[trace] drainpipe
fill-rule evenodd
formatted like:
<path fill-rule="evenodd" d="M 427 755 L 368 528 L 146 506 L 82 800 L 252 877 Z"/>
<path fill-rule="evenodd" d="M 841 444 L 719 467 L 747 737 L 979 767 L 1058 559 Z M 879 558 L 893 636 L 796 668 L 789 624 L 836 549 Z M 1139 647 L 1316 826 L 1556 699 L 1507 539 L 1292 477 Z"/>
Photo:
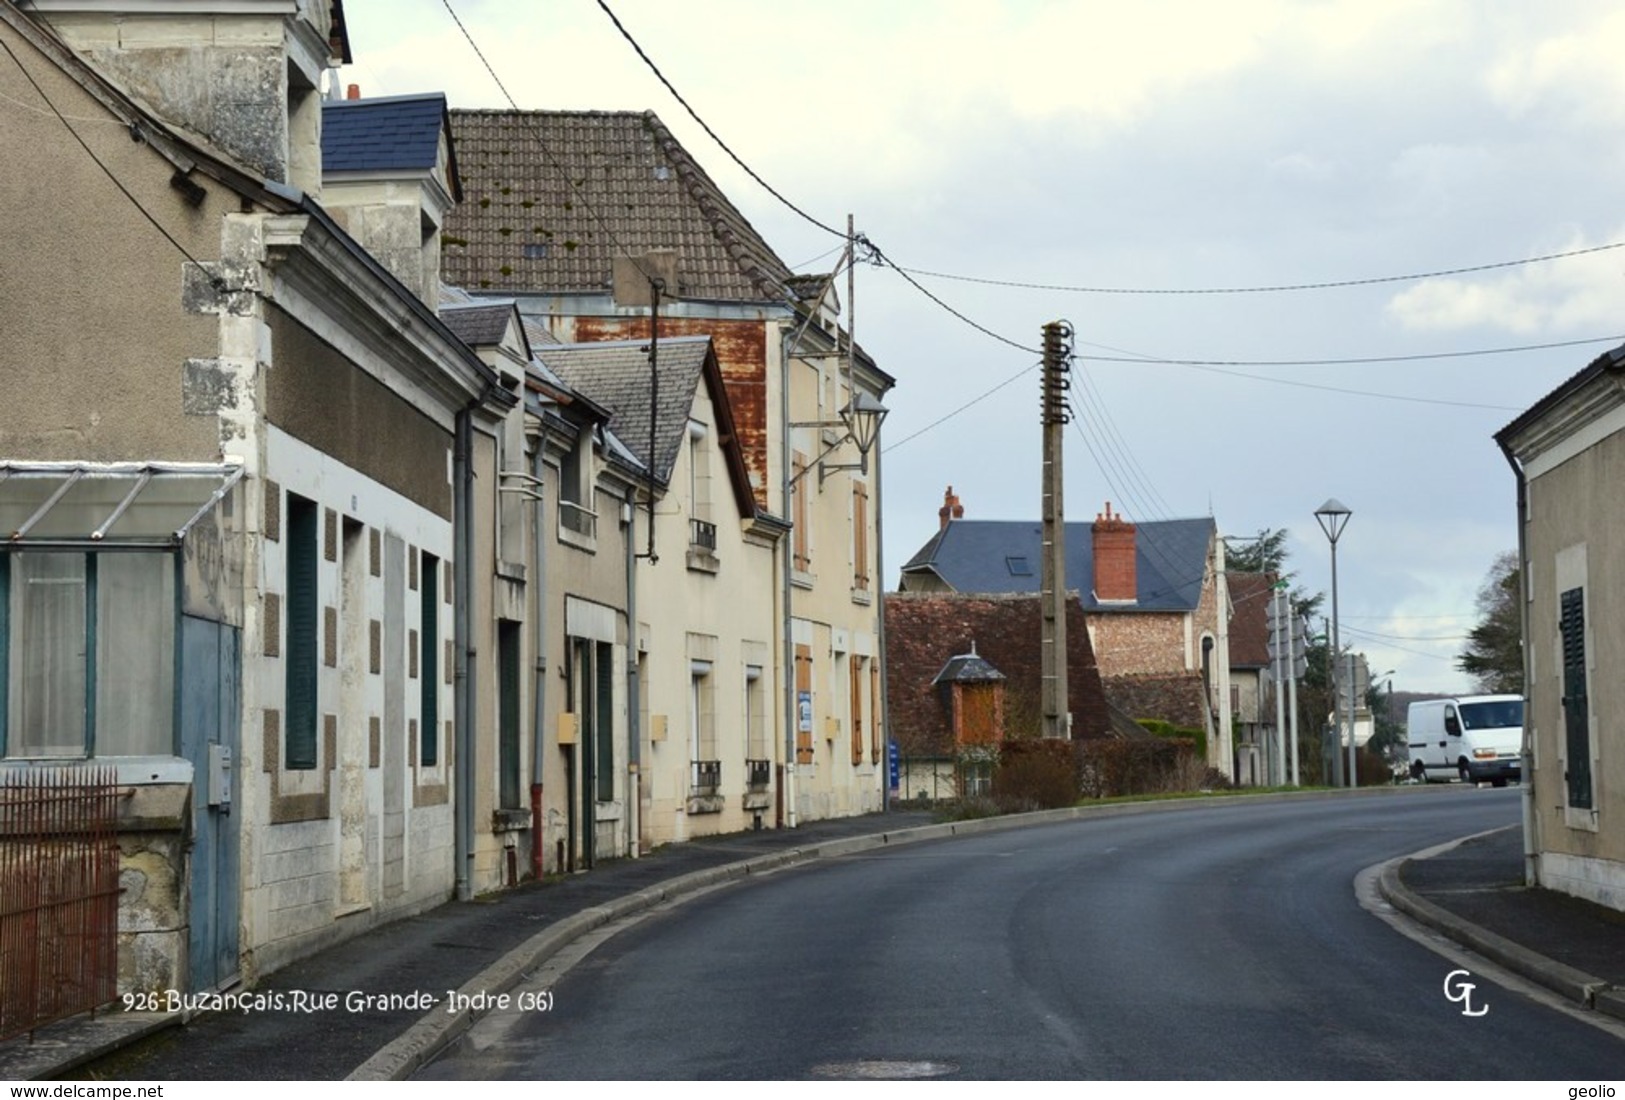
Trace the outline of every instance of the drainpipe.
<path fill-rule="evenodd" d="M 475 657 L 471 634 L 472 563 L 473 551 L 472 495 L 473 489 L 472 452 L 472 413 L 484 403 L 483 396 L 458 411 L 455 423 L 454 464 L 454 645 L 455 659 L 454 688 L 456 796 L 454 823 L 455 895 L 458 901 L 468 901 L 472 897 L 471 877 L 473 854 L 473 698 L 471 688 Z"/>
<path fill-rule="evenodd" d="M 641 798 L 640 778 L 641 768 L 640 676 L 638 668 L 638 628 L 635 565 L 637 558 L 635 543 L 636 489 L 629 483 L 623 508 L 626 608 L 628 627 L 627 663 L 628 763 L 627 788 L 628 854 L 633 860 L 640 857 L 640 822 L 639 817 Z"/>
<path fill-rule="evenodd" d="M 788 537 L 780 540 L 782 554 L 781 583 L 783 614 L 782 630 L 783 656 L 782 672 L 785 678 L 785 764 L 782 795 L 785 807 L 785 825 L 794 829 L 798 823 L 794 796 L 795 788 L 797 721 L 796 673 L 793 642 L 792 573 L 795 534 L 792 530 Z M 781 508 L 791 512 L 791 490 L 790 367 L 793 338 L 786 328 L 781 328 L 781 480 Z"/>
<path fill-rule="evenodd" d="M 1521 808 L 1524 855 L 1524 879 L 1527 886 L 1538 886 L 1539 845 L 1537 836 L 1538 820 L 1535 812 L 1532 768 L 1533 754 L 1530 720 L 1528 711 L 1529 689 L 1532 683 L 1530 665 L 1528 590 L 1530 579 L 1527 540 L 1528 507 L 1527 480 L 1523 469 L 1506 445 L 1502 443 L 1501 448 L 1515 476 L 1518 547 L 1519 583 L 1517 596 L 1520 615 L 1520 636 L 1523 640 L 1522 650 L 1524 713 L 1520 766 Z"/>
<path fill-rule="evenodd" d="M 531 869 L 533 880 L 540 881 L 544 876 L 544 826 L 543 803 L 545 704 L 547 671 L 546 576 L 544 557 L 544 529 L 543 470 L 547 434 L 545 417 L 539 417 L 541 427 L 531 465 L 532 487 L 537 495 L 533 508 L 534 575 L 532 579 L 534 632 L 534 652 L 532 775 L 530 789 L 531 830 L 532 834 Z"/>
<path fill-rule="evenodd" d="M 880 662 L 880 699 L 875 701 L 880 706 L 881 720 L 879 727 L 882 757 L 879 765 L 881 789 L 880 793 L 882 813 L 890 811 L 890 740 L 886 732 L 890 719 L 888 674 L 887 665 L 887 639 L 884 614 L 885 595 L 884 586 L 883 517 L 882 497 L 881 433 L 877 430 L 872 448 L 874 455 L 874 507 L 872 511 L 876 550 L 875 587 L 878 627 L 878 658 Z"/>

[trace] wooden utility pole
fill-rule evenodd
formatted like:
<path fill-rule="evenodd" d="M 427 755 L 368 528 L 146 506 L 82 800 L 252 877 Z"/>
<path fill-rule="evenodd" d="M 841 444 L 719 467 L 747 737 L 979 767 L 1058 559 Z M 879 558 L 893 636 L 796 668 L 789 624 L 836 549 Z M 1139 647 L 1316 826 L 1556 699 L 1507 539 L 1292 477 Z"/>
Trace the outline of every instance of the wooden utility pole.
<path fill-rule="evenodd" d="M 1064 427 L 1070 419 L 1069 401 L 1072 329 L 1064 322 L 1052 322 L 1043 326 L 1042 404 L 1042 557 L 1041 564 L 1043 737 L 1070 739 L 1070 715 L 1068 710 L 1064 507 L 1062 450 Z"/>

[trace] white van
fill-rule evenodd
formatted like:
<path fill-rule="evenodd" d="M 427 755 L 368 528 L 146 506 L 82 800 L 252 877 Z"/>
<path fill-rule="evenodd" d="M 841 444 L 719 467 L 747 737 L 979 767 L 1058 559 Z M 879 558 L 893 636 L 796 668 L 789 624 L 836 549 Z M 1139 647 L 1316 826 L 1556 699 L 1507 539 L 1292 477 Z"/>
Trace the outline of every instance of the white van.
<path fill-rule="evenodd" d="M 1463 782 L 1491 781 L 1496 787 L 1505 786 L 1508 780 L 1520 780 L 1524 699 L 1517 695 L 1482 695 L 1416 702 L 1409 705 L 1407 734 L 1412 776 L 1424 781 L 1458 776 Z"/>

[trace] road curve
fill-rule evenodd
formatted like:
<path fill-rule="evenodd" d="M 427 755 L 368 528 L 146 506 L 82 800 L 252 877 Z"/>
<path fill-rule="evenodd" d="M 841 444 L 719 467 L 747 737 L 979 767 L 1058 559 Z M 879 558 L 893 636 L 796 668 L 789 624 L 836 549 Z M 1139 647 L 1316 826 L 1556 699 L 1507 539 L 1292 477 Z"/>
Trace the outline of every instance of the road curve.
<path fill-rule="evenodd" d="M 872 852 L 718 891 L 642 921 L 596 949 L 552 987 L 551 1011 L 494 1011 L 419 1075 L 419 1079 L 776 1079 L 931 1076 L 979 1079 L 1600 1079 L 1617 1076 L 1625 1054 L 1619 1040 L 1481 981 L 1469 1017 L 1443 994 L 1451 965 L 1361 910 L 1350 883 L 1369 864 L 1516 820 L 1517 792 L 1455 788 L 1430 794 L 1262 803 L 1199 804 L 1154 814 L 1072 822 Z"/>

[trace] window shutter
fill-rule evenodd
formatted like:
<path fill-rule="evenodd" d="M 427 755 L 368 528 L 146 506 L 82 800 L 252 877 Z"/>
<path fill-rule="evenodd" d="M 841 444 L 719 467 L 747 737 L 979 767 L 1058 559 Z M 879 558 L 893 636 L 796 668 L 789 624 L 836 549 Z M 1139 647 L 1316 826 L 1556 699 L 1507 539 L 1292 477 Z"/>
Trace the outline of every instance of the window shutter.
<path fill-rule="evenodd" d="M 853 587 L 860 590 L 867 590 L 869 586 L 868 561 L 868 527 L 867 484 L 856 480 L 853 484 L 853 526 L 854 578 Z"/>
<path fill-rule="evenodd" d="M 806 487 L 806 473 L 808 466 L 806 456 L 794 452 L 792 460 L 792 476 L 795 480 L 792 489 L 792 522 L 793 568 L 804 573 L 810 569 L 810 557 Z"/>
<path fill-rule="evenodd" d="M 286 554 L 285 673 L 285 767 L 290 770 L 308 770 L 317 767 L 318 655 L 318 508 L 314 502 L 288 494 L 285 550 Z"/>
<path fill-rule="evenodd" d="M 439 575 L 438 558 L 423 552 L 420 574 L 420 601 L 421 611 L 420 646 L 421 658 L 419 663 L 421 703 L 419 762 L 422 767 L 437 766 L 439 738 L 440 631 L 438 621 L 440 603 L 438 593 Z"/>
<path fill-rule="evenodd" d="M 814 757 L 812 702 L 812 659 L 810 646 L 796 645 L 794 654 L 797 701 L 796 710 L 796 762 L 800 764 L 811 763 Z"/>
<path fill-rule="evenodd" d="M 870 661 L 871 745 L 871 763 L 881 762 L 883 749 L 882 722 L 881 669 L 879 659 Z"/>
<path fill-rule="evenodd" d="M 1589 727 L 1589 709 L 1586 666 L 1584 603 L 1584 589 L 1578 587 L 1563 592 L 1560 597 L 1560 630 L 1563 665 L 1563 704 L 1565 712 L 1566 754 L 1566 774 L 1568 805 L 1574 808 L 1591 809 L 1593 805 Z"/>
<path fill-rule="evenodd" d="M 849 658 L 849 685 L 851 725 L 850 736 L 852 764 L 857 765 L 862 764 L 864 753 L 863 698 L 864 677 L 861 657 L 854 655 Z"/>

